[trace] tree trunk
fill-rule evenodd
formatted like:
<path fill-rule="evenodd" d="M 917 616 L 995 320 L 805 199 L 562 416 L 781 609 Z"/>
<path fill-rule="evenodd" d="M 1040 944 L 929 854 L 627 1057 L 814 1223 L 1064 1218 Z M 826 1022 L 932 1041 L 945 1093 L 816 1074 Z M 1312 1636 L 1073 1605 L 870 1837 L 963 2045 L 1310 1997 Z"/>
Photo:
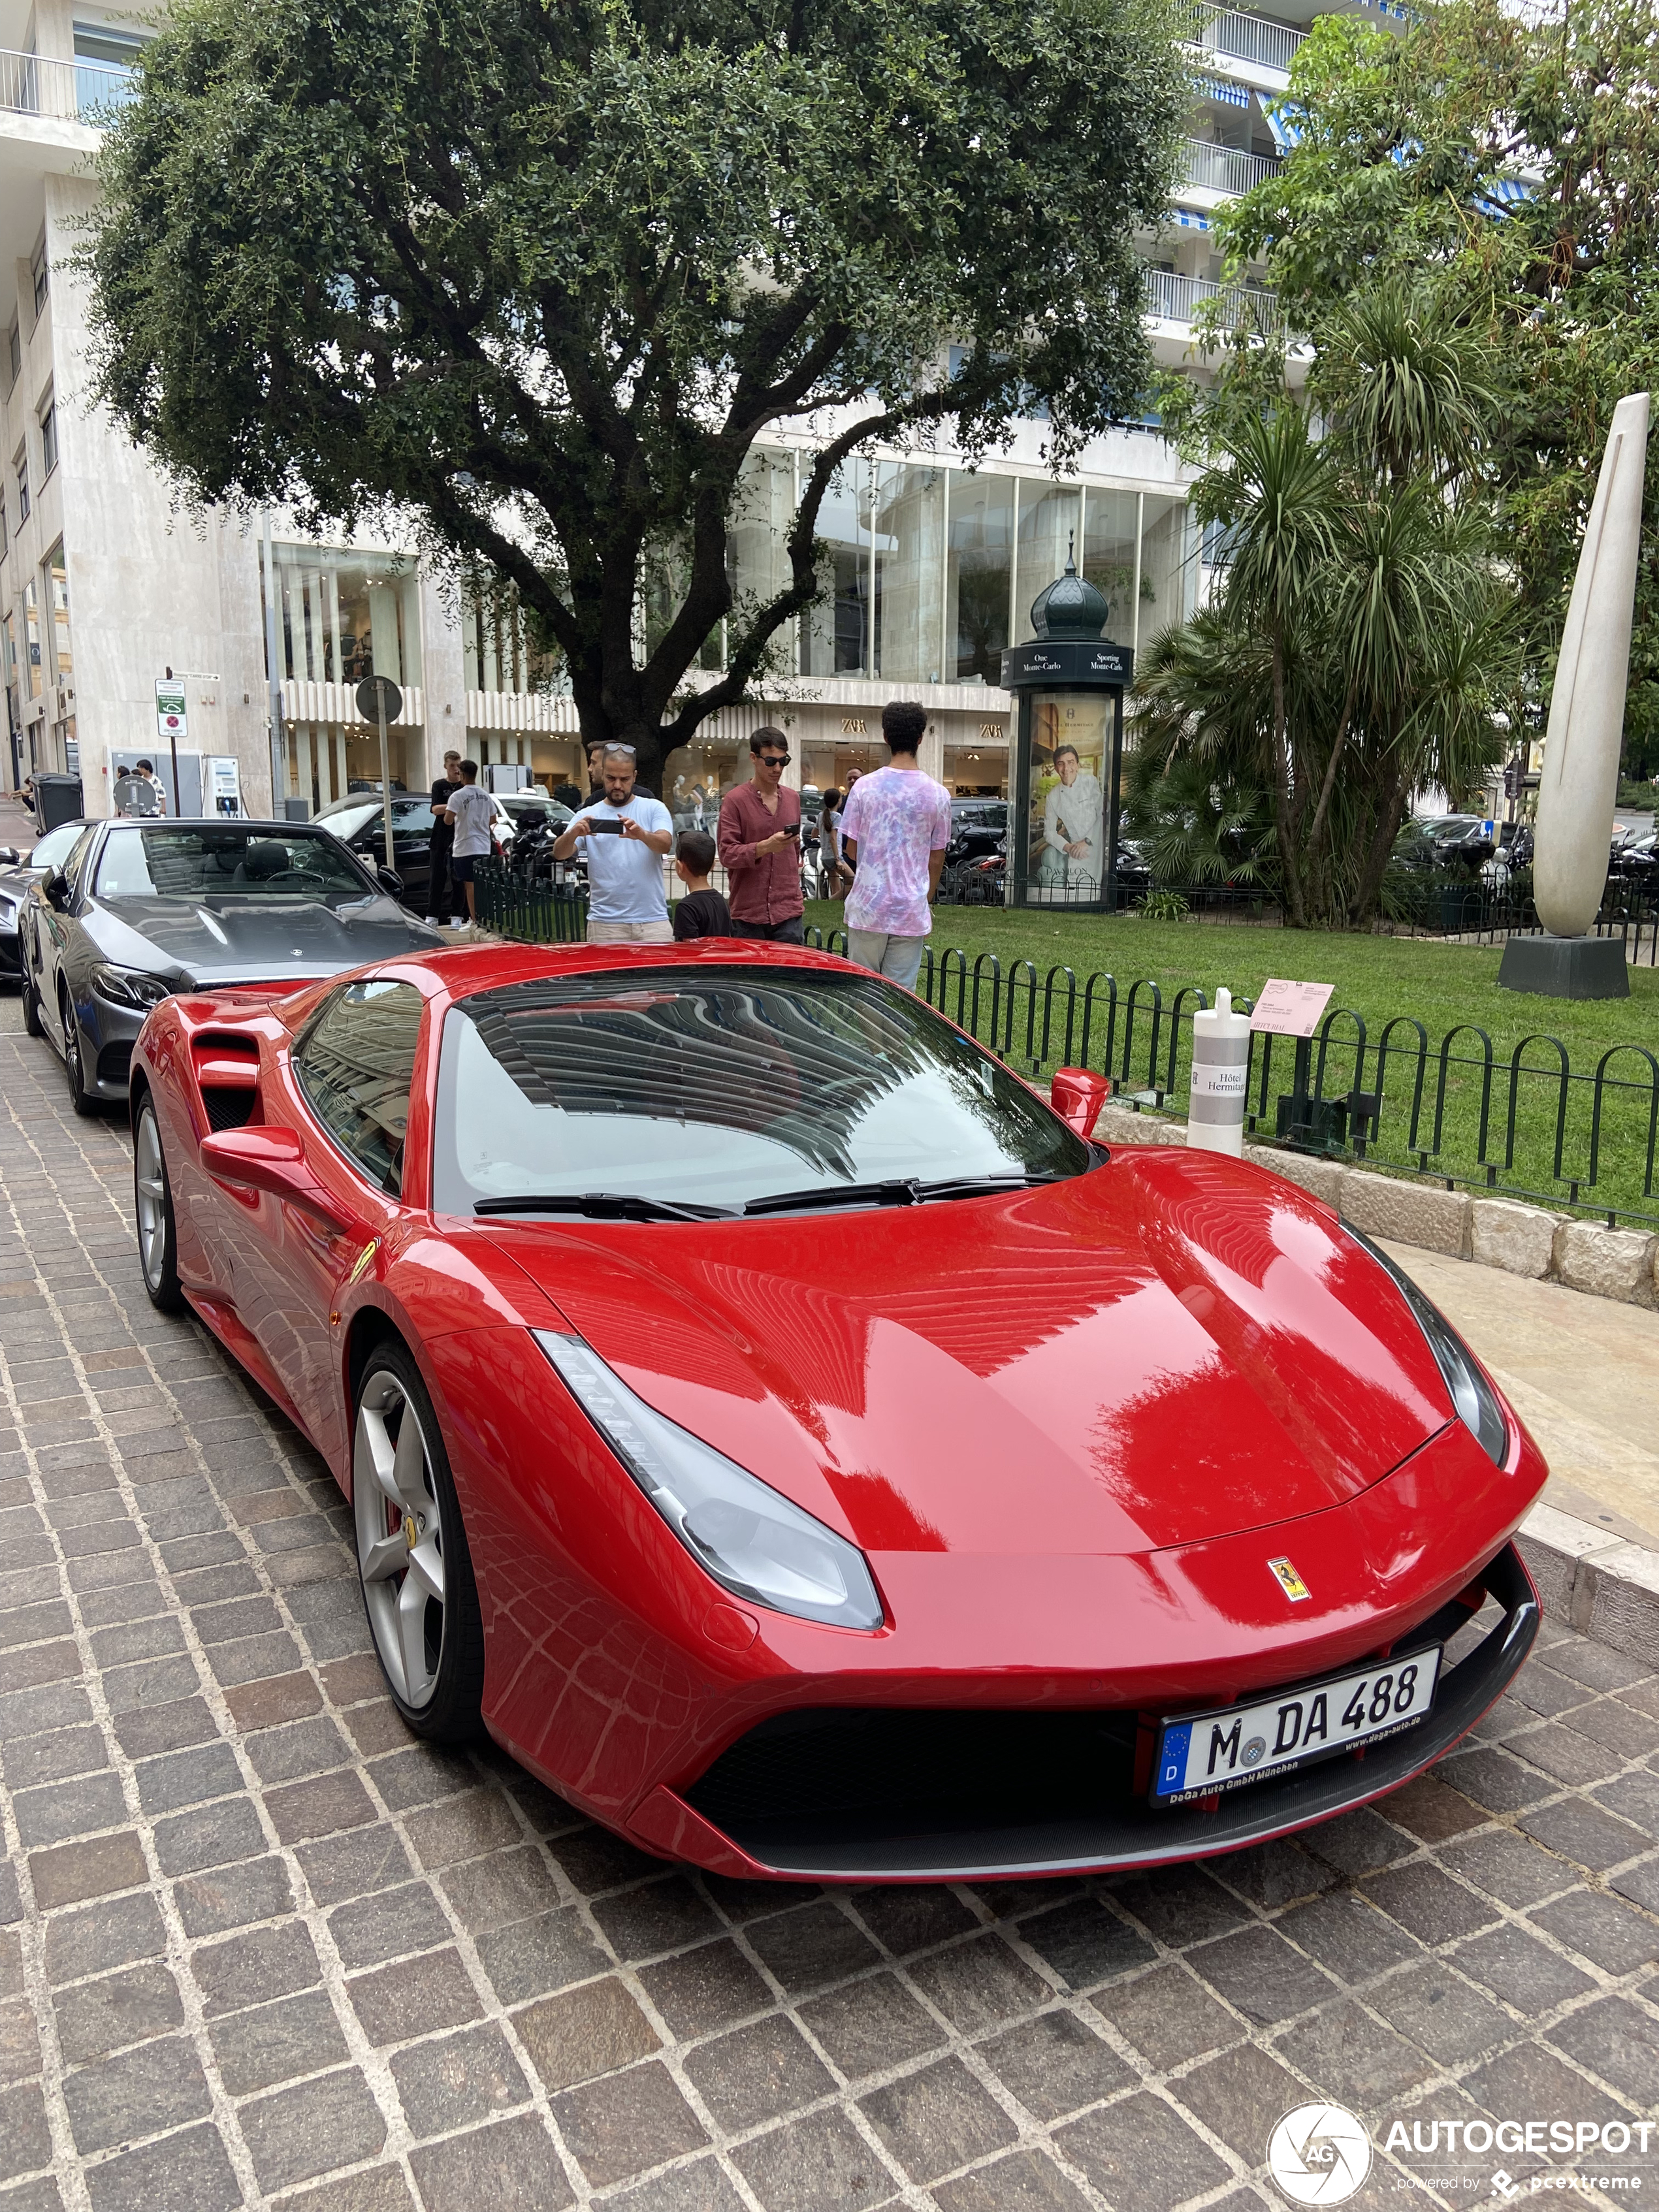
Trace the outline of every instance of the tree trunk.
<path fill-rule="evenodd" d="M 1351 677 L 1330 757 L 1328 763 L 1308 839 L 1307 852 L 1310 881 L 1318 915 L 1328 923 L 1335 919 L 1331 872 L 1324 857 L 1322 845 L 1339 765 L 1346 746 L 1354 697 L 1355 679 Z"/>
<path fill-rule="evenodd" d="M 1377 909 L 1382 880 L 1399 833 L 1409 793 L 1407 778 L 1397 766 L 1388 781 L 1388 795 L 1381 811 L 1376 830 L 1354 901 L 1352 919 L 1362 925 L 1370 921 Z"/>
<path fill-rule="evenodd" d="M 1283 883 L 1282 895 L 1289 923 L 1297 928 L 1305 926 L 1302 887 L 1291 817 L 1282 632 L 1275 628 L 1272 642 L 1273 724 L 1274 799 L 1275 821 Z"/>

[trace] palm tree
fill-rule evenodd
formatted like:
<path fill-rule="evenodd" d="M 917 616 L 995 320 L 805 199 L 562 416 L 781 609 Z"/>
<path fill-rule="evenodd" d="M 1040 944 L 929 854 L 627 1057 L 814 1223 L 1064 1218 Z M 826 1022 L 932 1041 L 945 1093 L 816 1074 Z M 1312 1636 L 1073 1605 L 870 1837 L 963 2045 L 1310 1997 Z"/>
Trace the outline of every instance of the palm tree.
<path fill-rule="evenodd" d="M 1327 841 L 1339 769 L 1357 726 L 1379 760 L 1397 760 L 1384 812 L 1393 811 L 1399 775 L 1410 775 L 1404 796 L 1420 781 L 1420 745 L 1401 746 L 1402 737 L 1421 728 L 1422 702 L 1437 680 L 1449 641 L 1479 627 L 1492 592 L 1490 542 L 1484 512 L 1452 505 L 1425 473 L 1392 484 L 1354 483 L 1322 580 L 1322 621 L 1342 672 L 1342 705 L 1304 848 L 1313 906 L 1335 919 L 1341 909 Z M 1397 817 L 1383 847 L 1384 865 L 1398 829 Z M 1361 881 L 1370 879 L 1369 854 Z"/>
<path fill-rule="evenodd" d="M 1310 381 L 1317 401 L 1357 467 L 1397 487 L 1422 473 L 1441 486 L 1468 475 L 1475 465 L 1504 408 L 1501 382 L 1492 374 L 1492 349 L 1483 333 L 1464 321 L 1450 295 L 1420 280 L 1390 280 L 1349 295 L 1323 322 L 1316 336 L 1316 363 Z"/>
<path fill-rule="evenodd" d="M 1332 550 L 1336 528 L 1338 486 L 1327 447 L 1311 440 L 1304 412 L 1287 398 L 1268 410 L 1234 422 L 1221 434 L 1216 465 L 1195 485 L 1192 501 L 1200 520 L 1221 522 L 1231 533 L 1232 547 L 1224 596 L 1224 611 L 1233 621 L 1264 636 L 1268 648 L 1271 690 L 1271 787 L 1287 917 L 1293 926 L 1302 926 L 1304 915 L 1296 836 L 1293 766 L 1286 709 L 1286 668 L 1290 636 L 1314 599 L 1318 576 Z"/>

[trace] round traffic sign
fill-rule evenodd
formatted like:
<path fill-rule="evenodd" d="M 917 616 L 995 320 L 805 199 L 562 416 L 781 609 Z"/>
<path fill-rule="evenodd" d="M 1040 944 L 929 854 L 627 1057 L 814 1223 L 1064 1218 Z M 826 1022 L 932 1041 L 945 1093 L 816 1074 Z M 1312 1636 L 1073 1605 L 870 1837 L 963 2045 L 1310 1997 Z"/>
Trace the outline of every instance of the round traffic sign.
<path fill-rule="evenodd" d="M 355 697 L 359 712 L 366 721 L 375 723 L 383 715 L 387 724 L 398 720 L 402 710 L 403 696 L 398 685 L 386 676 L 375 675 L 362 679 L 356 687 Z"/>

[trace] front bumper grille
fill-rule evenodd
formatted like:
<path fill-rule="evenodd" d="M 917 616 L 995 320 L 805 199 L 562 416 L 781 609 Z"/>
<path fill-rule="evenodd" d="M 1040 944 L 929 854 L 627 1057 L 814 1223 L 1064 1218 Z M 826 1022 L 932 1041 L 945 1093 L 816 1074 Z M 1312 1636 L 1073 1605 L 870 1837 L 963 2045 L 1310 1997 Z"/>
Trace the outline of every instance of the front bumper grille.
<path fill-rule="evenodd" d="M 96 1063 L 96 1079 L 100 1085 L 123 1086 L 128 1085 L 134 1041 L 128 1039 L 112 1042 L 100 1047 Z"/>
<path fill-rule="evenodd" d="M 1217 1808 L 1154 1809 L 1133 1789 L 1137 1717 L 1119 1710 L 1069 1711 L 818 1709 L 770 1717 L 745 1733 L 680 1796 L 750 1859 L 781 1874 L 829 1879 L 962 1879 L 1173 1862 L 1237 1849 L 1330 1815 L 1390 1789 L 1449 1749 L 1499 1695 L 1523 1662 L 1540 1626 L 1539 1603 L 1512 1545 L 1487 1567 L 1484 1633 L 1450 1646 L 1432 1714 L 1403 1735 L 1222 1796 Z M 1413 1632 L 1413 1643 L 1448 1642 L 1471 1622 L 1467 1607 L 1455 1601 Z"/>

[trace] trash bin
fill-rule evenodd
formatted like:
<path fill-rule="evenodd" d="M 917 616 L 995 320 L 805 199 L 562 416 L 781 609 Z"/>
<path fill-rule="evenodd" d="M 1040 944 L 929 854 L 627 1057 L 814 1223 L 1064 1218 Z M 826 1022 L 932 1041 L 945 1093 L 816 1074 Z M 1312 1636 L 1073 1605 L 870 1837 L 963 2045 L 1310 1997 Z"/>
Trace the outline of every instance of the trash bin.
<path fill-rule="evenodd" d="M 36 817 L 42 836 L 58 827 L 82 817 L 83 811 L 82 784 L 78 775 L 53 772 L 36 773 L 33 781 Z"/>

